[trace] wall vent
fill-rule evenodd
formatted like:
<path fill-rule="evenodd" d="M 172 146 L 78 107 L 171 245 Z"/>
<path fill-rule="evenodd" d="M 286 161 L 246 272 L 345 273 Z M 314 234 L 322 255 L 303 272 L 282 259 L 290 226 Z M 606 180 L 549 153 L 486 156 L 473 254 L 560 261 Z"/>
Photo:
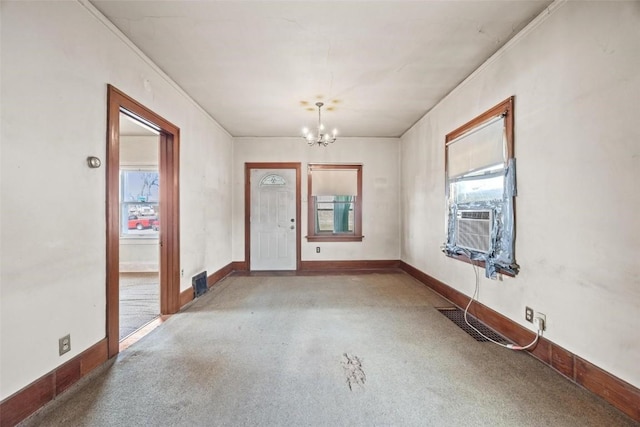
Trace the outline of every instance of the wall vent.
<path fill-rule="evenodd" d="M 208 291 L 207 280 L 207 274 L 206 270 L 197 275 L 192 277 L 192 284 L 194 291 L 194 295 L 196 298 L 200 296 Z"/>
<path fill-rule="evenodd" d="M 493 222 L 493 212 L 490 210 L 460 210 L 457 212 L 456 231 L 456 240 L 455 245 L 459 247 L 469 249 L 477 252 L 486 253 L 491 249 L 491 234 Z"/>

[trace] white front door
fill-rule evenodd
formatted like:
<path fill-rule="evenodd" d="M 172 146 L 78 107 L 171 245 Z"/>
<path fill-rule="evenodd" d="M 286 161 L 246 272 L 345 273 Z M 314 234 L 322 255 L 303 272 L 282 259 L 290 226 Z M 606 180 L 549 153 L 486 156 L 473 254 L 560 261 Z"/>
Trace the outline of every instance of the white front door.
<path fill-rule="evenodd" d="M 250 180 L 251 195 L 250 218 L 250 270 L 296 270 L 296 227 L 298 227 L 296 216 L 296 169 L 251 169 Z"/>

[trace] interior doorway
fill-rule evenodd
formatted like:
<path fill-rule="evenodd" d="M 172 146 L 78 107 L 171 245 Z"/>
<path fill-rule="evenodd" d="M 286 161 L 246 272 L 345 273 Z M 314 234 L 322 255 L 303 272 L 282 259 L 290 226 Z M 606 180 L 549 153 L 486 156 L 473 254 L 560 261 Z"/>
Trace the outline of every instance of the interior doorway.
<path fill-rule="evenodd" d="M 298 270 L 300 266 L 300 180 L 300 163 L 246 163 L 245 168 L 245 257 L 250 271 L 280 270 Z"/>
<path fill-rule="evenodd" d="M 179 242 L 179 128 L 110 85 L 108 85 L 107 148 L 107 207 L 106 211 L 107 253 L 106 261 L 107 279 L 107 309 L 106 330 L 109 358 L 118 353 L 121 334 L 120 325 L 121 261 L 126 262 L 125 254 L 121 247 L 121 236 L 132 235 L 139 241 L 146 233 L 148 252 L 157 254 L 156 273 L 159 285 L 157 289 L 159 296 L 159 314 L 168 315 L 179 311 L 179 268 L 180 263 Z M 157 169 L 155 173 L 148 168 L 134 168 L 126 173 L 126 159 L 128 147 L 121 134 L 121 128 L 128 126 L 130 120 L 155 134 L 155 144 Z M 141 194 L 132 200 L 126 200 L 123 196 L 127 181 L 143 188 Z M 158 179 L 154 185 L 154 177 Z M 125 164 L 121 164 L 121 157 Z"/>
<path fill-rule="evenodd" d="M 161 222 L 160 213 L 159 145 L 159 132 L 130 114 L 121 111 L 119 132 L 120 146 L 120 209 L 119 280 L 119 341 L 123 340 L 160 316 L 159 231 Z"/>

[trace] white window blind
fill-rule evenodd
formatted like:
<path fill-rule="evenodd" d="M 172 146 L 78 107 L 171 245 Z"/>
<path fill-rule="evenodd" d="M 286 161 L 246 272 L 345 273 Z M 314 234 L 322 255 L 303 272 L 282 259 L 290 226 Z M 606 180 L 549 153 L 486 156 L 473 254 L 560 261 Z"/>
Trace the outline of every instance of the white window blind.
<path fill-rule="evenodd" d="M 454 140 L 448 143 L 447 163 L 448 175 L 452 178 L 462 175 L 497 164 L 506 163 L 506 146 L 504 136 L 504 120 L 502 116 L 489 122 L 481 127 L 461 136 Z"/>
<path fill-rule="evenodd" d="M 313 176 L 312 181 L 312 196 L 357 196 L 357 170 L 353 169 L 345 170 L 329 170 L 317 169 L 312 172 Z"/>

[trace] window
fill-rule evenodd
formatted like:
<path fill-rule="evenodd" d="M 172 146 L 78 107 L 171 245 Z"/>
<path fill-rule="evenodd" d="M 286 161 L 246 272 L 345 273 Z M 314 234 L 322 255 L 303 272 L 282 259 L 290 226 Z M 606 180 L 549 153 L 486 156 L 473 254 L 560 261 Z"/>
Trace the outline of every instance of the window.
<path fill-rule="evenodd" d="M 148 237 L 157 238 L 160 225 L 159 218 L 159 175 L 157 169 L 144 170 L 138 169 L 121 169 L 120 174 L 120 228 L 122 237 Z"/>
<path fill-rule="evenodd" d="M 486 267 L 486 277 L 494 277 L 498 273 L 513 275 L 518 273 L 519 267 L 515 261 L 515 230 L 514 199 L 516 194 L 515 179 L 515 159 L 513 153 L 513 96 L 452 132 L 446 135 L 445 156 L 447 215 L 447 241 L 443 250 L 449 256 L 463 260 L 472 260 Z"/>
<path fill-rule="evenodd" d="M 362 165 L 352 164 L 347 165 L 331 164 L 308 164 L 308 241 L 362 241 Z"/>

